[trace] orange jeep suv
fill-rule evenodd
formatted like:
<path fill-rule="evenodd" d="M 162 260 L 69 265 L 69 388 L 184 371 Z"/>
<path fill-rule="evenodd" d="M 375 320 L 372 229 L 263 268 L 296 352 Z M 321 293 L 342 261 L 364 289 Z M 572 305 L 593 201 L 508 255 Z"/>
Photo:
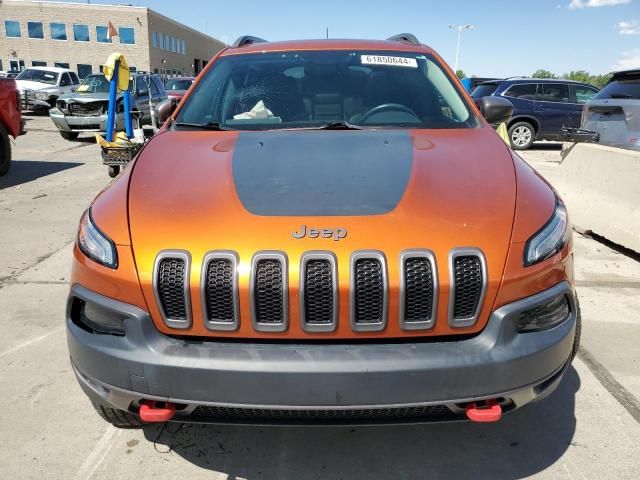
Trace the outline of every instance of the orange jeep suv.
<path fill-rule="evenodd" d="M 105 420 L 122 427 L 162 421 L 271 424 L 358 424 L 460 420 L 488 422 L 554 391 L 579 345 L 580 318 L 574 286 L 571 230 L 565 207 L 553 189 L 500 139 L 490 125 L 507 120 L 513 108 L 505 98 L 485 97 L 475 106 L 442 58 L 407 33 L 382 41 L 346 40 L 271 42 L 244 36 L 214 57 L 181 101 L 163 106 L 164 125 L 113 183 L 98 195 L 81 219 L 75 249 L 66 321 L 71 362 L 81 386 Z"/>

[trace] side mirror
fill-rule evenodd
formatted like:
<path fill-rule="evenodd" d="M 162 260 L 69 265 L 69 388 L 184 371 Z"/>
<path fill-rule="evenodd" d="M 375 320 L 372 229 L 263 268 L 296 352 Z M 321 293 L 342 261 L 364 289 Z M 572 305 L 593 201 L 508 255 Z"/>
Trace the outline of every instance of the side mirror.
<path fill-rule="evenodd" d="M 158 125 L 162 125 L 175 111 L 179 102 L 179 99 L 173 98 L 170 97 L 163 101 L 158 104 L 155 110 L 156 117 Z"/>
<path fill-rule="evenodd" d="M 506 122 L 510 119 L 513 113 L 513 104 L 508 100 L 502 97 L 492 96 L 487 96 L 476 100 L 475 102 L 483 116 L 489 124 L 498 124 Z"/>

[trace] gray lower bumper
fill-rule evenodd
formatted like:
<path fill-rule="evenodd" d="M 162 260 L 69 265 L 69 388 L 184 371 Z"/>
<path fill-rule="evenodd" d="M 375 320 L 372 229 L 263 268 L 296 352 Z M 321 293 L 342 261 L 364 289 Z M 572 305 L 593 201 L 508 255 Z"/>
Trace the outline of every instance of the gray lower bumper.
<path fill-rule="evenodd" d="M 68 343 L 72 361 L 80 382 L 87 393 L 120 408 L 130 408 L 132 403 L 141 399 L 156 399 L 191 405 L 214 405 L 235 407 L 312 409 L 359 408 L 459 403 L 486 398 L 508 397 L 517 408 L 555 386 L 568 362 L 573 347 L 576 313 L 574 294 L 568 283 L 564 282 L 546 291 L 501 308 L 493 313 L 486 328 L 474 338 L 457 341 L 375 344 L 370 343 L 322 344 L 245 343 L 188 341 L 168 337 L 158 332 L 147 313 L 137 308 L 99 295 L 75 284 L 69 296 L 96 303 L 125 317 L 125 337 L 89 333 L 75 324 L 67 313 Z M 514 319 L 521 311 L 563 293 L 569 298 L 572 313 L 569 319 L 550 330 L 532 333 L 517 333 Z"/>

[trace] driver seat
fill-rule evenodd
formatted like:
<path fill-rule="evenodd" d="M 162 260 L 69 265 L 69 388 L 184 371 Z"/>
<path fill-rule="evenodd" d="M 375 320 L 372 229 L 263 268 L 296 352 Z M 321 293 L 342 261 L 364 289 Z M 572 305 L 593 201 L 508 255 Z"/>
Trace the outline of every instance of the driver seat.
<path fill-rule="evenodd" d="M 364 88 L 363 97 L 363 101 L 364 107 L 363 111 L 355 115 L 351 118 L 351 122 L 358 123 L 363 118 L 364 114 L 374 107 L 385 104 L 394 103 L 400 104 L 412 108 L 414 103 L 411 98 L 407 89 L 394 88 L 393 85 L 397 86 L 405 84 L 397 77 L 393 83 L 390 79 L 388 72 L 380 71 L 374 71 L 368 77 Z"/>

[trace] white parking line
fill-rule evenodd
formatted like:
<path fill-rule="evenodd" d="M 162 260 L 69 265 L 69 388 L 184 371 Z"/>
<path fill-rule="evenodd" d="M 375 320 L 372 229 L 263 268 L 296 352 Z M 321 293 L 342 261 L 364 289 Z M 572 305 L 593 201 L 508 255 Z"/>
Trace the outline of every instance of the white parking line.
<path fill-rule="evenodd" d="M 18 351 L 31 345 L 39 342 L 59 332 L 63 327 L 58 327 L 45 334 L 30 340 L 24 342 L 0 353 L 0 358 L 9 355 Z"/>
<path fill-rule="evenodd" d="M 122 431 L 117 429 L 110 425 L 108 425 L 104 433 L 85 460 L 76 474 L 74 478 L 76 480 L 86 480 L 90 479 L 98 468 L 104 461 L 107 455 L 113 447 L 115 438 L 121 435 Z"/>

